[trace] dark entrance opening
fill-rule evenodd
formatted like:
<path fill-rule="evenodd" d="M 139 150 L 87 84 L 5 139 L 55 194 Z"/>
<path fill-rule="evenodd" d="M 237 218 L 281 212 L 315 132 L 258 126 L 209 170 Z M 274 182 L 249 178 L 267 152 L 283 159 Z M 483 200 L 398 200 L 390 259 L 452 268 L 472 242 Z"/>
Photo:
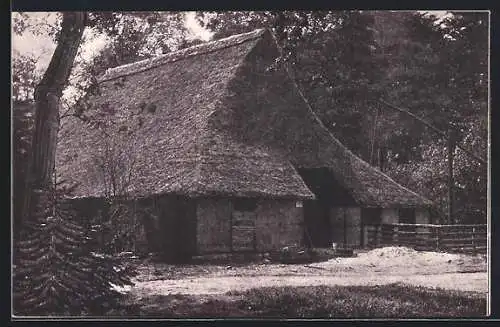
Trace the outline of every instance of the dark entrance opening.
<path fill-rule="evenodd" d="M 337 206 L 346 206 L 354 204 L 354 200 L 344 188 L 337 183 L 331 171 L 327 168 L 313 168 L 311 169 L 298 169 L 298 171 L 304 181 L 309 188 L 316 196 L 316 200 L 308 200 L 304 202 L 305 240 L 306 245 L 313 247 L 331 247 L 332 240 L 331 208 Z"/>
<path fill-rule="evenodd" d="M 400 223 L 411 224 L 415 224 L 416 222 L 416 220 L 415 209 L 411 208 L 400 208 L 399 211 L 399 221 Z"/>
<path fill-rule="evenodd" d="M 160 199 L 160 233 L 159 237 L 164 259 L 168 262 L 179 263 L 188 262 L 191 257 L 195 254 L 196 248 L 196 229 L 195 206 L 193 200 L 187 198 L 182 196 L 165 196 Z"/>

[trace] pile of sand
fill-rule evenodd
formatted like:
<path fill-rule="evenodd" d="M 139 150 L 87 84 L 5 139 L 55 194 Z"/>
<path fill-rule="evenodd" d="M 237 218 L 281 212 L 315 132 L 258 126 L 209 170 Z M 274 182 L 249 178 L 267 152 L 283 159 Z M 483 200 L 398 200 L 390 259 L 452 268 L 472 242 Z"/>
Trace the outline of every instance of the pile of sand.
<path fill-rule="evenodd" d="M 326 268 L 355 267 L 377 267 L 381 268 L 394 267 L 420 267 L 446 265 L 461 265 L 472 257 L 467 255 L 425 251 L 417 251 L 411 248 L 390 246 L 390 247 L 377 248 L 367 252 L 360 252 L 357 257 L 347 258 L 337 258 L 324 262 L 315 264 L 315 266 Z"/>

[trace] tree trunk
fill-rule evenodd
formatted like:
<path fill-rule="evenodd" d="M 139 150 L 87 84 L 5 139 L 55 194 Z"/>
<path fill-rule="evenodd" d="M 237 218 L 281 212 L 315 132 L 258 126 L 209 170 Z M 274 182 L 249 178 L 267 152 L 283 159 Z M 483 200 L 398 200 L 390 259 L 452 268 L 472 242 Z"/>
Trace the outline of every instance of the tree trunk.
<path fill-rule="evenodd" d="M 453 168 L 454 152 L 455 145 L 454 140 L 452 133 L 451 127 L 448 132 L 447 158 L 448 160 L 448 210 L 447 217 L 448 219 L 447 224 L 454 224 L 454 196 L 453 192 L 454 184 Z"/>
<path fill-rule="evenodd" d="M 35 125 L 32 143 L 32 149 L 25 199 L 22 214 L 23 223 L 36 218 L 36 210 L 40 201 L 40 195 L 45 191 L 50 189 L 53 184 L 52 178 L 54 170 L 57 141 L 57 135 L 59 127 L 59 109 L 62 92 L 68 80 L 81 41 L 87 18 L 87 14 L 83 12 L 64 12 L 61 29 L 56 48 L 46 71 L 35 91 Z"/>
<path fill-rule="evenodd" d="M 382 145 L 380 146 L 379 147 L 377 152 L 378 154 L 377 163 L 380 170 L 380 171 L 384 172 L 384 171 L 386 167 L 387 149 L 386 146 Z"/>

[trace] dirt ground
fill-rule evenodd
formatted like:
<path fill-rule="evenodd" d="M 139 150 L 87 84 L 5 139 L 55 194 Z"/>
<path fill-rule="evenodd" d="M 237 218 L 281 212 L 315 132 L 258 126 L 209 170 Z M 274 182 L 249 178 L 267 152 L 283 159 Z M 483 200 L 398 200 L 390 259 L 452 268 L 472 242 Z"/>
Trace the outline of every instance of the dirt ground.
<path fill-rule="evenodd" d="M 436 288 L 465 291 L 488 294 L 488 280 L 486 256 L 482 255 L 475 256 L 430 252 L 419 252 L 403 247 L 388 247 L 368 251 L 358 252 L 355 258 L 338 258 L 323 262 L 310 264 L 251 263 L 235 265 L 220 264 L 176 265 L 153 263 L 144 263 L 139 268 L 139 274 L 134 281 L 136 286 L 122 290 L 139 298 L 152 295 L 184 294 L 197 295 L 210 295 L 223 294 L 232 290 L 240 291 L 256 287 L 277 286 L 358 285 L 380 285 L 397 283 Z"/>

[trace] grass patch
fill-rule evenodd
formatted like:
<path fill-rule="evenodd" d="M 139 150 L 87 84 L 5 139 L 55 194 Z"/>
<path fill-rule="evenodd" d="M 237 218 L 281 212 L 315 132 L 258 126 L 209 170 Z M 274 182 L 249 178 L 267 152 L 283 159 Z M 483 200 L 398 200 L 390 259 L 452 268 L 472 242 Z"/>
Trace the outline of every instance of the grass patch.
<path fill-rule="evenodd" d="M 392 284 L 381 286 L 327 286 L 305 287 L 279 287 L 257 288 L 242 292 L 231 291 L 224 295 L 216 296 L 173 295 L 163 296 L 157 295 L 143 298 L 137 303 L 139 308 L 135 315 L 171 318 L 222 318 L 226 317 L 269 318 L 407 318 L 440 317 L 444 318 L 461 317 L 483 317 L 486 313 L 486 297 L 481 294 L 433 289 Z"/>
<path fill-rule="evenodd" d="M 149 317 L 173 319 L 171 318 L 203 318 L 236 317 L 249 317 L 248 311 L 240 309 L 240 303 L 232 297 L 219 295 L 217 296 L 206 297 L 194 295 L 172 294 L 168 295 L 154 295 L 142 298 L 138 301 L 133 299 L 136 311 L 125 316 Z M 128 306 L 132 307 L 131 303 L 129 298 Z"/>
<path fill-rule="evenodd" d="M 484 296 L 469 293 L 392 284 L 381 286 L 364 286 L 330 287 L 326 286 L 308 287 L 275 287 L 255 289 L 240 293 L 231 291 L 231 295 L 238 295 L 243 297 L 239 308 L 250 308 L 264 317 L 282 318 L 287 317 L 314 318 L 399 318 L 430 317 L 483 317 L 486 313 L 486 300 Z"/>

